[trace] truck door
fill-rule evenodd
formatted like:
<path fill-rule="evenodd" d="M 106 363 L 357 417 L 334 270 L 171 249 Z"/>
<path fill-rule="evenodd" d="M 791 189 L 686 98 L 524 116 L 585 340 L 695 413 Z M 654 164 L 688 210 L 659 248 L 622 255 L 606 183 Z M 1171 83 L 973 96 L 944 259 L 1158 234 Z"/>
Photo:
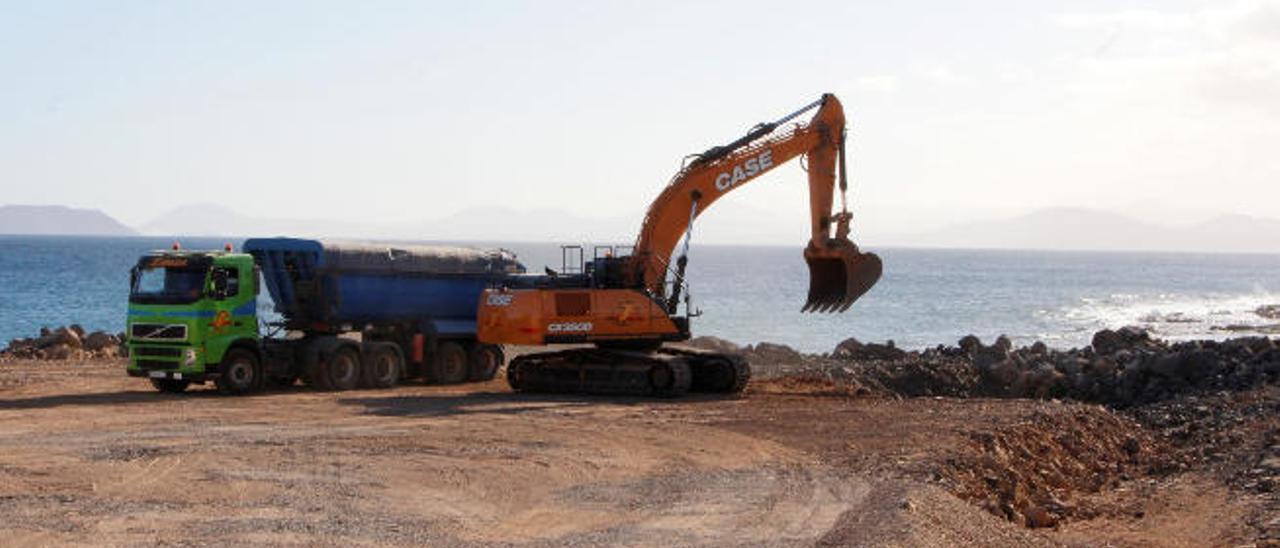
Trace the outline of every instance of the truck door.
<path fill-rule="evenodd" d="M 208 326 L 207 352 L 209 361 L 221 361 L 222 355 L 231 343 L 242 338 L 254 338 L 257 326 L 254 292 L 253 288 L 255 284 L 252 267 L 238 266 L 215 266 L 211 272 L 211 286 L 214 299 L 214 314 Z"/>

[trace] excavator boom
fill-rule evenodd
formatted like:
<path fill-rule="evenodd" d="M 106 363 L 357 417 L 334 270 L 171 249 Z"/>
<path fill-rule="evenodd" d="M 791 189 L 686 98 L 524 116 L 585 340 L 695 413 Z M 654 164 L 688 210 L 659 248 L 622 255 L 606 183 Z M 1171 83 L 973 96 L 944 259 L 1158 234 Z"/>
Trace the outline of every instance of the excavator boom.
<path fill-rule="evenodd" d="M 841 104 L 834 95 L 826 94 L 820 99 L 774 122 L 757 125 L 746 135 L 726 145 L 714 147 L 699 155 L 679 172 L 650 206 L 635 246 L 630 272 L 635 276 L 634 282 L 646 288 L 653 295 L 670 297 L 666 291 L 668 272 L 673 271 L 677 279 L 673 291 L 678 291 L 683 274 L 681 262 L 672 265 L 671 256 L 681 238 L 687 234 L 692 222 L 715 201 L 782 164 L 803 155 L 807 161 L 810 202 L 811 237 L 803 255 L 810 268 L 809 296 L 802 310 L 808 312 L 844 311 L 875 284 L 883 268 L 877 255 L 861 252 L 848 237 L 851 217 L 844 197 L 847 189 L 847 171 L 845 167 L 845 118 Z M 778 131 L 789 121 L 813 109 L 818 110 L 809 122 Z M 841 191 L 842 209 L 838 214 L 832 211 L 837 180 Z"/>

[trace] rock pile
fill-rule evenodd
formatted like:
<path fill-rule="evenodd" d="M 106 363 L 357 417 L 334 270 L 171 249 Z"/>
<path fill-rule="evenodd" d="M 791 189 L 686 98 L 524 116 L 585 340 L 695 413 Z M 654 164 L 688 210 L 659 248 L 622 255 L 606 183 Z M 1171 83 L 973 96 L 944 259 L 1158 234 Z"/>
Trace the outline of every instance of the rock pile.
<path fill-rule="evenodd" d="M 13 339 L 4 350 L 0 351 L 0 356 L 22 359 L 56 360 L 81 359 L 95 357 L 111 357 L 127 355 L 127 348 L 124 343 L 124 333 L 112 334 L 101 331 L 87 332 L 79 325 L 73 324 L 68 326 L 54 329 L 42 328 L 38 337 Z"/>
<path fill-rule="evenodd" d="M 988 346 L 971 334 L 952 346 L 941 345 L 920 352 L 897 349 L 891 340 L 885 344 L 863 343 L 852 338 L 842 342 L 828 355 L 806 355 L 781 345 L 763 343 L 738 349 L 766 376 L 770 374 L 817 378 L 858 385 L 869 390 L 903 396 L 998 397 L 1065 398 L 1124 407 L 1165 400 L 1183 394 L 1221 390 L 1243 391 L 1266 384 L 1280 383 L 1280 347 L 1268 337 L 1243 337 L 1220 341 L 1193 341 L 1172 343 L 1154 338 L 1140 327 L 1097 331 L 1089 347 L 1056 351 L 1039 342 L 1018 349 L 1003 335 Z M 705 338 L 693 342 L 699 346 L 727 350 L 732 343 Z"/>
<path fill-rule="evenodd" d="M 1268 319 L 1280 320 L 1280 304 L 1274 304 L 1270 305 L 1264 305 L 1255 309 L 1254 313 L 1259 316 Z"/>

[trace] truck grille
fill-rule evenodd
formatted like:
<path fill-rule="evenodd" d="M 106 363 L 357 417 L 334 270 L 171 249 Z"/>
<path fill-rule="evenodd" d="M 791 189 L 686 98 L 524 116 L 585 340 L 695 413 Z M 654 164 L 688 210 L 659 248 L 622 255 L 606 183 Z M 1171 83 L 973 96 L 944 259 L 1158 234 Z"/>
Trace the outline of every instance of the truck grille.
<path fill-rule="evenodd" d="M 178 347 L 136 346 L 133 349 L 134 354 L 138 356 L 161 357 L 171 357 L 176 358 L 180 357 L 182 353 L 182 349 Z"/>
<path fill-rule="evenodd" d="M 139 368 L 143 370 L 170 369 L 175 369 L 179 367 L 179 362 L 144 359 L 138 359 L 136 362 Z"/>
<path fill-rule="evenodd" d="M 134 339 L 157 340 L 185 340 L 187 337 L 187 326 L 184 324 L 158 324 L 136 323 L 131 326 L 130 337 Z"/>

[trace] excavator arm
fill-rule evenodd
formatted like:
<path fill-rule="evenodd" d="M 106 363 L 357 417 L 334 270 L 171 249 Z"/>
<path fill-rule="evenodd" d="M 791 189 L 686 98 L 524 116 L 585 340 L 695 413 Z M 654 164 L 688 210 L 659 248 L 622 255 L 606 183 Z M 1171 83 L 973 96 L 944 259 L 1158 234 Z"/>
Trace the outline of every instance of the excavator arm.
<path fill-rule="evenodd" d="M 779 166 L 802 155 L 807 158 L 811 216 L 811 237 L 803 254 L 810 269 L 809 295 L 803 311 L 843 311 L 875 284 L 883 269 L 877 255 L 861 253 L 848 237 L 851 218 L 844 195 L 847 185 L 844 154 L 845 120 L 841 104 L 834 95 L 826 94 L 822 98 L 775 122 L 758 125 L 742 138 L 699 154 L 678 173 L 649 208 L 635 246 L 628 272 L 634 285 L 643 287 L 653 296 L 666 299 L 668 311 L 674 311 L 682 284 L 686 259 L 683 252 L 673 266 L 670 257 L 683 237 L 686 250 L 692 222 L 720 198 Z M 777 128 L 815 108 L 815 113 L 810 121 L 782 131 Z M 841 189 L 842 207 L 840 213 L 832 213 L 837 180 Z M 668 273 L 674 276 L 673 290 L 666 291 Z"/>

